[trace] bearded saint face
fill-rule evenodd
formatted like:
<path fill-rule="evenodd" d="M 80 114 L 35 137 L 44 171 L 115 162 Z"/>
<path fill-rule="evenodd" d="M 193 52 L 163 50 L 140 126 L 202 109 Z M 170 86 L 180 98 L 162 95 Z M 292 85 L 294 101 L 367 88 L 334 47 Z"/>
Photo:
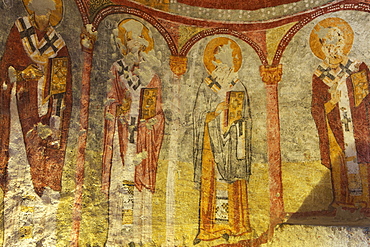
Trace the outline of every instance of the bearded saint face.
<path fill-rule="evenodd" d="M 345 43 L 344 36 L 342 32 L 339 28 L 335 27 L 331 28 L 328 28 L 328 30 L 325 36 L 321 39 L 320 40 L 322 44 L 322 50 L 326 57 L 325 59 L 328 63 L 332 65 L 336 65 L 342 62 L 346 55 L 344 53 L 344 49 Z"/>

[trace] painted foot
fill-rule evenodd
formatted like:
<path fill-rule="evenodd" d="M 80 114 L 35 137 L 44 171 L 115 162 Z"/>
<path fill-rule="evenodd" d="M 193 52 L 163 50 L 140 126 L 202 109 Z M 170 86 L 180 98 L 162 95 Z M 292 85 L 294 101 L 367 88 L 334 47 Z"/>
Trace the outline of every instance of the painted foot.
<path fill-rule="evenodd" d="M 127 245 L 130 247 L 135 247 L 135 243 L 133 242 L 131 242 Z"/>
<path fill-rule="evenodd" d="M 200 243 L 201 241 L 201 239 L 196 238 L 195 240 L 194 238 L 193 245 L 196 245 Z"/>

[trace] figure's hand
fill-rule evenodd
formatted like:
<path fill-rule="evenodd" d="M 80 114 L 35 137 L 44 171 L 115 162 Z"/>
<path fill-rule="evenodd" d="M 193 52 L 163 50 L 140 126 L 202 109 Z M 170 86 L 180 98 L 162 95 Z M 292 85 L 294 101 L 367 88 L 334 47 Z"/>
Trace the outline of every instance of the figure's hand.
<path fill-rule="evenodd" d="M 215 113 L 216 117 L 217 116 L 224 110 L 228 109 L 229 107 L 229 105 L 224 101 L 220 103 L 219 103 L 216 108 Z"/>
<path fill-rule="evenodd" d="M 340 101 L 341 91 L 336 91 L 332 93 L 331 94 L 331 99 L 330 101 L 334 104 L 336 104 Z"/>
<path fill-rule="evenodd" d="M 31 79 L 40 79 L 43 75 L 43 71 L 38 68 L 37 65 L 33 64 L 31 64 L 25 69 L 21 72 L 21 74 L 22 78 L 26 80 Z"/>
<path fill-rule="evenodd" d="M 154 125 L 156 125 L 158 121 L 157 119 L 153 117 L 154 118 L 147 119 L 149 120 L 144 119 L 140 119 L 139 126 L 137 127 L 141 128 L 145 127 L 146 128 L 149 130 L 152 130 Z"/>
<path fill-rule="evenodd" d="M 45 140 L 46 139 L 53 134 L 53 132 L 49 125 L 45 125 L 41 123 L 38 123 L 36 126 L 38 135 L 40 138 Z"/>
<path fill-rule="evenodd" d="M 148 155 L 147 151 L 144 150 L 144 151 L 137 154 L 136 155 L 133 159 L 133 164 L 135 165 L 139 165 L 142 161 L 148 157 Z"/>
<path fill-rule="evenodd" d="M 329 90 L 330 95 L 331 93 L 331 98 L 330 102 L 333 104 L 337 104 L 340 100 L 341 95 L 341 91 L 337 90 L 338 85 L 336 82 Z"/>
<path fill-rule="evenodd" d="M 147 129 L 152 130 L 152 127 L 159 121 L 155 118 L 152 118 L 148 120 L 146 124 Z"/>

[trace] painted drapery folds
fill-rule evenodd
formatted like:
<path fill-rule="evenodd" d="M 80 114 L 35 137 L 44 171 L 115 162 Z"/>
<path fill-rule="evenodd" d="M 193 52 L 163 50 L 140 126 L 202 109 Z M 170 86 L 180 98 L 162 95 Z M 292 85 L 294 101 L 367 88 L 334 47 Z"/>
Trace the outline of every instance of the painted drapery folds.
<path fill-rule="evenodd" d="M 291 226 L 275 227 L 281 224 L 347 225 L 368 226 L 370 221 L 370 97 L 369 72 L 370 3 L 358 0 L 319 1 L 223 1 L 65 0 L 64 4 L 59 0 L 2 0 L 0 4 L 4 25 L 0 26 L 0 210 L 0 246 L 118 246 L 200 246 L 260 246 L 274 238 L 275 232 L 284 233 Z M 271 242 L 271 246 L 286 246 L 281 239 Z M 330 228 L 324 228 L 338 235 L 346 235 Z M 339 241 L 329 244 L 322 246 L 336 246 Z M 319 229 L 323 239 L 326 231 Z M 361 236 L 368 237 L 367 229 Z"/>
<path fill-rule="evenodd" d="M 164 114 L 162 108 L 162 96 L 161 81 L 158 75 L 152 69 L 153 63 L 161 63 L 154 55 L 153 48 L 154 42 L 148 28 L 134 19 L 125 19 L 119 23 L 114 35 L 117 46 L 124 58 L 114 63 L 111 69 L 112 78 L 109 82 L 109 88 L 105 113 L 105 125 L 103 163 L 103 190 L 109 194 L 110 204 L 108 246 L 114 246 L 118 243 L 124 244 L 133 243 L 151 243 L 152 195 L 155 191 L 156 175 L 159 153 L 162 145 L 164 126 Z M 119 174 L 119 176 L 112 176 L 112 171 Z"/>
<path fill-rule="evenodd" d="M 242 60 L 241 48 L 233 40 L 226 38 L 217 38 L 209 42 L 204 52 L 204 64 L 210 75 L 200 85 L 198 90 L 193 113 L 194 119 L 194 150 L 195 182 L 200 184 L 200 218 L 199 233 L 194 242 L 197 243 L 202 240 L 211 240 L 223 237 L 227 239 L 231 236 L 241 235 L 250 231 L 248 208 L 247 183 L 250 174 L 251 150 L 251 116 L 247 89 L 238 75 Z"/>
<path fill-rule="evenodd" d="M 72 97 L 71 90 L 72 86 L 71 63 L 69 54 L 63 38 L 54 29 L 52 24 L 56 24 L 60 21 L 62 13 L 56 11 L 62 2 L 44 1 L 40 7 L 40 1 L 34 1 L 24 3 L 30 15 L 17 19 L 8 36 L 0 66 L 1 96 L 1 109 L 0 113 L 1 125 L 0 138 L 1 142 L 0 150 L 1 184 L 3 191 L 7 192 L 4 201 L 4 209 L 15 213 L 4 217 L 5 221 L 6 245 L 10 246 L 17 243 L 29 246 L 37 242 L 51 245 L 55 245 L 55 232 L 51 235 L 47 236 L 46 232 L 37 230 L 42 217 L 50 221 L 49 228 L 55 228 L 59 192 L 61 188 L 62 171 L 64 163 L 68 130 L 71 116 L 72 104 Z M 16 204 L 19 197 L 24 199 L 20 206 Z"/>
<path fill-rule="evenodd" d="M 353 40 L 353 32 L 348 23 L 339 18 L 328 18 L 318 23 L 311 34 L 310 43 L 314 54 L 323 60 L 314 73 L 312 84 L 312 114 L 318 129 L 322 164 L 331 169 L 334 198 L 333 206 L 354 207 L 369 207 L 369 187 L 368 174 L 370 159 L 370 117 L 368 111 L 370 105 L 369 86 L 369 70 L 366 64 L 351 58 L 347 56 L 351 48 Z"/>
<path fill-rule="evenodd" d="M 22 131 L 27 151 L 27 157 L 30 164 L 33 183 L 36 192 L 40 197 L 46 185 L 55 190 L 61 190 L 61 174 L 64 161 L 65 149 L 72 104 L 71 100 L 71 82 L 70 59 L 67 48 L 62 38 L 48 22 L 43 29 L 37 26 L 37 13 L 29 16 L 20 18 L 16 21 L 9 34 L 5 51 L 1 61 L 2 100 L 1 119 L 2 117 L 1 149 L 2 188 L 6 191 L 6 170 L 9 154 L 10 116 L 10 104 L 12 87 L 16 88 L 18 111 L 22 127 Z"/>

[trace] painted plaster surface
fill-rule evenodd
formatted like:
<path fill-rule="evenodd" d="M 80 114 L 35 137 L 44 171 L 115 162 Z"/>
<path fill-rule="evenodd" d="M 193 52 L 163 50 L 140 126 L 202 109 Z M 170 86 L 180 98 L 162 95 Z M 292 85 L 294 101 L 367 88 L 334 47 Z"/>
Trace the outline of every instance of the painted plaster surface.
<path fill-rule="evenodd" d="M 224 20 L 226 19 L 232 21 L 248 21 L 265 20 L 285 16 L 318 6 L 326 4 L 332 2 L 327 0 L 317 1 L 310 1 L 300 1 L 294 2 L 287 4 L 280 4 L 276 6 L 269 7 L 252 10 L 248 10 L 244 11 L 237 9 L 233 8 L 227 9 L 226 15 L 222 14 L 222 10 L 217 10 L 215 11 L 209 8 L 201 8 L 194 6 L 191 4 L 184 4 L 179 1 L 174 3 L 169 3 L 167 7 L 169 11 L 174 13 L 196 18 L 200 18 L 206 16 L 207 19 L 218 20 Z M 153 5 L 159 9 L 163 8 L 163 4 Z"/>
<path fill-rule="evenodd" d="M 162 3 L 166 8 L 147 2 L 148 7 L 191 19 L 194 25 L 183 23 L 177 17 L 156 17 L 150 9 L 120 7 L 103 17 L 94 34 L 90 28 L 98 12 L 112 3 L 105 2 L 89 2 L 91 16 L 84 15 L 81 7 L 87 2 L 65 0 L 63 20 L 54 28 L 63 38 L 69 51 L 72 80 L 72 110 L 60 191 L 47 187 L 41 194 L 33 188 L 31 173 L 26 157 L 18 114 L 11 114 L 10 132 L 13 140 L 10 144 L 9 178 L 8 191 L 1 190 L 1 233 L 0 241 L 3 246 L 189 246 L 369 246 L 369 205 L 359 203 L 348 206 L 336 206 L 332 169 L 322 165 L 318 130 L 312 114 L 312 76 L 322 59 L 317 58 L 311 50 L 309 42 L 311 31 L 317 23 L 328 18 L 340 18 L 349 24 L 354 34 L 353 46 L 348 55 L 369 65 L 369 11 L 343 10 L 303 21 L 298 19 L 281 24 L 259 23 L 255 29 L 238 32 L 242 22 L 272 20 L 285 17 L 328 3 L 327 1 L 302 1 L 253 11 L 204 9 L 177 3 Z M 237 154 L 247 150 L 240 148 L 216 152 L 216 143 L 201 145 L 203 170 L 195 168 L 194 150 L 196 143 L 197 98 L 202 85 L 211 94 L 221 89 L 223 102 L 230 88 L 237 88 L 242 82 L 246 90 L 233 90 L 248 96 L 250 113 L 238 122 L 250 121 L 250 139 L 245 138 L 250 144 L 250 162 L 247 166 L 250 171 L 247 176 L 225 183 L 216 161 L 220 154 Z M 129 98 L 127 94 L 111 96 L 115 74 L 117 87 L 129 87 L 141 80 L 146 82 L 143 89 L 156 88 L 161 95 L 155 114 L 140 122 L 133 122 L 127 130 L 135 140 L 120 136 L 119 124 L 114 129 L 115 148 L 107 145 L 107 121 L 114 119 L 123 124 L 127 113 L 126 100 L 130 98 L 131 109 L 135 108 L 140 116 L 144 96 L 139 93 Z M 5 54 L 5 43 L 14 22 L 18 17 L 28 16 L 21 1 L 0 1 L 3 24 L 0 28 L 0 54 Z M 140 124 L 145 122 L 146 134 L 156 128 L 157 121 L 149 119 L 161 112 L 162 119 L 161 132 L 152 139 L 160 138 L 159 150 L 135 153 L 141 142 L 135 142 Z M 242 205 L 240 201 L 247 202 L 241 210 L 246 215 L 235 215 L 231 219 L 246 221 L 247 227 L 242 231 L 235 230 L 236 222 L 223 229 L 220 218 L 229 222 L 231 209 L 220 210 L 220 206 Z M 154 179 L 140 187 L 135 180 L 146 172 L 135 172 L 137 165 L 157 151 L 158 155 L 147 173 L 154 174 Z M 214 127 L 206 120 L 200 127 L 225 129 L 222 141 L 228 140 L 227 134 L 231 127 L 224 124 Z M 233 197 L 229 185 L 244 181 L 246 189 Z M 229 29 L 208 28 L 212 20 L 228 24 L 240 21 Z M 105 156 L 113 151 L 112 169 L 106 174 Z M 118 35 L 118 24 L 130 20 L 124 35 Z M 228 114 L 213 108 L 206 113 L 216 118 Z M 215 41 L 223 43 L 207 54 L 206 46 Z M 125 142 L 138 144 L 132 150 L 121 152 Z M 201 183 L 216 182 L 216 189 L 205 190 Z M 215 175 L 207 177 L 205 163 L 215 170 Z M 137 37 L 143 43 L 129 47 L 128 42 Z M 212 143 L 216 135 L 202 136 L 201 140 Z M 205 231 L 211 224 L 217 230 L 205 237 Z M 117 103 L 117 111 L 107 110 L 112 102 Z M 127 186 L 136 186 L 132 199 Z M 200 109 L 212 104 L 210 96 L 207 100 Z M 135 217 L 145 223 L 141 226 L 133 221 Z M 84 90 L 85 85 L 91 85 L 88 96 Z M 138 197 L 142 198 L 140 211 L 134 207 L 139 204 Z M 85 123 L 83 118 L 88 119 L 88 128 L 81 128 Z M 1 82 L 0 90 L 6 91 L 7 86 Z M 46 138 L 49 132 L 40 132 L 40 136 Z M 284 51 L 281 44 L 290 40 Z M 17 112 L 14 102 L 9 108 Z M 0 131 L 9 128 L 2 123 Z M 86 134 L 86 142 L 78 139 Z M 344 189 L 349 189 L 349 184 L 343 183 Z M 302 27 L 292 36 L 297 26 Z M 370 176 L 363 176 L 364 181 L 368 181 Z M 80 46 L 80 33 L 84 38 Z M 131 168 L 126 164 L 132 160 Z M 139 28 L 130 29 L 131 25 Z"/>
<path fill-rule="evenodd" d="M 277 229 L 275 237 L 270 243 L 261 245 L 262 246 L 295 246 L 299 247 L 308 246 L 324 246 L 322 247 L 331 246 L 369 246 L 369 239 L 368 228 L 335 227 L 292 226 L 287 226 L 283 225 L 280 229 Z"/>

